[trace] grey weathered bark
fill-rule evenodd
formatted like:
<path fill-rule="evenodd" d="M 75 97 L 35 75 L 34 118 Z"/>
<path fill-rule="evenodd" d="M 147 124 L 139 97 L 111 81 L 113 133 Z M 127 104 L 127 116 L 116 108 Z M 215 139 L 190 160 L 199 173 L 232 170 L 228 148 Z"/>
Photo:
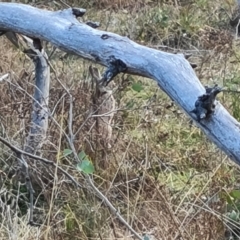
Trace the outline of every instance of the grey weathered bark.
<path fill-rule="evenodd" d="M 72 9 L 68 9 L 54 12 L 38 9 L 27 5 L 10 3 L 0 3 L 0 29 L 16 32 L 29 36 L 39 38 L 50 42 L 65 51 L 79 55 L 81 57 L 94 61 L 107 67 L 112 56 L 126 64 L 127 68 L 125 72 L 139 75 L 154 79 L 176 104 L 180 106 L 189 117 L 194 120 L 198 127 L 221 149 L 233 160 L 240 165 L 240 123 L 234 119 L 220 103 L 217 104 L 214 114 L 208 119 L 196 121 L 196 116 L 191 112 L 194 108 L 195 102 L 199 96 L 205 93 L 205 89 L 199 81 L 190 65 L 182 55 L 176 55 L 163 52 L 140 45 L 130 40 L 126 37 L 122 37 L 116 34 L 103 31 L 96 30 L 77 20 Z"/>
<path fill-rule="evenodd" d="M 48 113 L 49 115 L 48 106 L 49 97 L 50 75 L 50 69 L 49 65 L 47 61 L 47 55 L 43 49 L 38 49 L 35 47 L 31 49 L 33 52 L 27 55 L 32 55 L 31 57 L 35 65 L 35 88 L 33 98 L 33 107 L 31 119 L 31 125 L 25 147 L 25 151 L 31 153 L 35 153 L 40 150 L 43 143 L 45 139 L 48 126 Z"/>
<path fill-rule="evenodd" d="M 48 63 L 48 57 L 43 48 L 39 39 L 32 39 L 25 36 L 18 35 L 13 32 L 5 32 L 6 37 L 18 48 L 24 52 L 33 62 L 35 66 L 35 85 L 33 97 L 33 107 L 31 116 L 31 120 L 29 132 L 24 147 L 25 151 L 33 154 L 40 150 L 43 142 L 45 139 L 48 126 L 48 105 L 49 97 L 50 75 L 50 67 Z"/>
<path fill-rule="evenodd" d="M 49 65 L 47 61 L 47 55 L 42 47 L 39 39 L 31 39 L 25 36 L 18 35 L 12 32 L 6 32 L 5 34 L 8 39 L 17 47 L 21 49 L 33 62 L 35 66 L 35 85 L 33 97 L 33 106 L 30 123 L 30 128 L 25 142 L 24 149 L 27 153 L 33 154 L 40 153 L 41 147 L 45 139 L 48 126 L 48 101 L 49 97 L 50 75 L 50 69 Z M 28 165 L 31 161 L 29 161 L 28 157 L 18 152 L 16 153 L 18 161 L 18 167 L 20 171 L 18 171 L 18 179 L 25 182 L 30 195 L 30 212 L 29 223 L 34 225 L 33 218 L 33 197 L 34 191 L 32 183 L 33 180 L 40 185 L 38 181 L 39 177 L 32 177 L 36 175 L 36 168 L 42 174 L 46 175 L 48 172 L 44 166 L 37 161 L 33 162 L 36 166 L 34 172 L 30 171 Z"/>

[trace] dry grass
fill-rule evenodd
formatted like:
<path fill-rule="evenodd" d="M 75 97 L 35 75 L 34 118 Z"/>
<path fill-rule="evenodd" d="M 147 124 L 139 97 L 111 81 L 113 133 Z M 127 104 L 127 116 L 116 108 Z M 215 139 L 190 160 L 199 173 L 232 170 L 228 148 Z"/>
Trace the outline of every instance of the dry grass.
<path fill-rule="evenodd" d="M 101 136 L 95 136 L 89 129 L 89 125 L 84 123 L 94 95 L 88 68 L 91 63 L 71 56 L 60 59 L 61 52 L 50 61 L 56 70 L 57 76 L 66 87 L 71 89 L 71 93 L 74 99 L 73 124 L 74 132 L 81 128 L 74 144 L 78 152 L 83 150 L 89 155 L 96 169 L 94 176 L 95 183 L 117 208 L 135 230 L 142 234 L 147 234 L 155 239 L 231 239 L 226 237 L 227 229 L 234 229 L 238 227 L 239 217 L 233 217 L 232 211 L 239 212 L 239 199 L 231 196 L 232 190 L 238 189 L 239 170 L 201 133 L 151 80 L 133 76 L 118 76 L 115 80 L 116 89 L 114 94 L 119 110 L 114 117 L 112 147 L 106 151 L 97 143 L 93 152 L 87 147 L 89 142 L 101 143 Z M 102 23 L 101 28 L 124 35 L 128 35 L 134 40 L 153 47 L 162 49 L 163 44 L 168 46 L 164 51 L 192 53 L 191 61 L 198 63 L 196 72 L 203 84 L 218 84 L 233 90 L 238 90 L 239 82 L 239 44 L 227 27 L 227 18 L 221 7 L 230 13 L 232 9 L 232 3 L 219 0 L 213 2 L 207 1 L 195 1 L 182 3 L 150 1 L 111 1 L 82 1 L 81 6 L 91 7 L 86 17 Z M 0 234 L 1 239 L 135 239 L 127 230 L 91 192 L 84 188 L 76 191 L 63 177 L 55 173 L 53 182 L 36 195 L 36 203 L 35 220 L 43 224 L 39 229 L 27 225 L 28 212 L 21 207 L 11 210 L 6 201 L 2 203 Z M 0 108 L 0 134 L 16 145 L 22 146 L 27 133 L 31 108 L 31 97 L 34 79 L 33 65 L 24 55 L 10 45 L 5 38 L 1 36 L 0 76 L 8 72 L 11 76 L 9 82 L 3 82 L 0 86 L 1 97 Z M 55 112 L 49 120 L 48 138 L 43 149 L 43 156 L 59 163 L 83 184 L 83 180 L 76 168 L 71 155 L 63 157 L 63 151 L 69 147 L 62 131 L 67 131 L 68 121 L 69 98 L 59 84 L 54 73 L 51 73 L 51 81 L 50 110 Z M 9 179 L 7 175 L 16 160 L 9 150 L 2 146 L 0 154 L 1 178 L 1 191 L 19 188 L 13 178 Z M 239 96 L 235 93 L 223 93 L 220 100 L 236 118 L 240 119 L 239 112 Z M 139 92 L 134 91 L 133 83 L 141 84 L 143 89 Z M 19 197 L 26 191 L 22 185 L 14 196 Z M 102 168 L 103 156 L 109 163 L 107 168 Z M 41 5 L 55 7 L 52 1 L 44 4 L 41 0 Z M 67 1 L 76 6 L 76 1 Z M 101 8 L 96 15 L 96 6 Z"/>

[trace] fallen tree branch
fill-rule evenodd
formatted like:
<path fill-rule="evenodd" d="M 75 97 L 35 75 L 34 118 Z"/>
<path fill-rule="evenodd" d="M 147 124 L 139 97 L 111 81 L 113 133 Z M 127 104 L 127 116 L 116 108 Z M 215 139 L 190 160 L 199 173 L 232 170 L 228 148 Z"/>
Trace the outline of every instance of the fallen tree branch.
<path fill-rule="evenodd" d="M 83 58 L 96 62 L 105 66 L 109 67 L 109 61 L 113 57 L 126 65 L 125 73 L 135 74 L 154 79 L 176 104 L 180 106 L 188 116 L 194 120 L 198 127 L 222 150 L 233 160 L 240 165 L 240 125 L 227 111 L 220 103 L 216 104 L 215 113 L 208 119 L 204 119 L 197 121 L 195 114 L 191 112 L 194 108 L 196 100 L 205 93 L 205 89 L 199 81 L 190 65 L 183 55 L 166 53 L 140 45 L 130 40 L 126 37 L 122 37 L 116 34 L 111 33 L 94 29 L 85 24 L 78 21 L 71 8 L 61 11 L 52 12 L 35 8 L 28 5 L 11 3 L 0 3 L 0 30 L 16 32 L 32 37 L 42 39 L 50 42 L 66 52 L 76 54 Z"/>

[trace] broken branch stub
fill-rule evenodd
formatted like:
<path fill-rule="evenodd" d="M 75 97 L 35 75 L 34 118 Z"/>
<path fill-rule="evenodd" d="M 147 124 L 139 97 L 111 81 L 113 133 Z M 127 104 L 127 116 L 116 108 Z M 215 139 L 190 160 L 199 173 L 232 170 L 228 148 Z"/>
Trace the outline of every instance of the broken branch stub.
<path fill-rule="evenodd" d="M 213 87 L 205 87 L 206 91 L 206 93 L 198 97 L 197 101 L 195 103 L 195 108 L 192 112 L 197 116 L 197 120 L 199 121 L 202 119 L 210 117 L 214 112 L 215 111 L 216 103 L 216 95 L 220 93 L 223 90 L 216 85 Z"/>
<path fill-rule="evenodd" d="M 233 160 L 240 165 L 240 123 L 234 119 L 220 103 L 216 104 L 214 113 L 208 118 L 197 121 L 195 115 L 192 111 L 195 107 L 195 103 L 199 96 L 204 94 L 205 90 L 192 68 L 183 55 L 166 53 L 137 44 L 126 37 L 122 37 L 116 34 L 91 28 L 86 24 L 78 21 L 71 8 L 66 10 L 53 12 L 45 10 L 38 9 L 28 5 L 12 3 L 0 3 L 0 31 L 5 30 L 19 33 L 48 41 L 67 52 L 76 54 L 81 57 L 98 63 L 108 67 L 112 56 L 126 65 L 125 73 L 141 75 L 155 80 L 158 84 L 178 106 L 180 106 L 187 115 L 194 120 L 198 127 L 222 150 Z"/>

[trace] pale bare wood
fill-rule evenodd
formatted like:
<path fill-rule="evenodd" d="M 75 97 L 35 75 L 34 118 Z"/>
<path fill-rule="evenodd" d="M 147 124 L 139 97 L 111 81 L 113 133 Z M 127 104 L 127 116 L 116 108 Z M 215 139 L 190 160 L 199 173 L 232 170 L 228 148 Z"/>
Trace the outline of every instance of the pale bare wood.
<path fill-rule="evenodd" d="M 71 8 L 66 10 L 53 12 L 45 10 L 41 10 L 27 5 L 10 3 L 0 3 L 0 29 L 16 32 L 29 36 L 39 38 L 50 42 L 67 52 L 73 53 L 108 67 L 109 59 L 113 56 L 126 64 L 127 68 L 126 73 L 141 75 L 155 80 L 161 88 L 188 115 L 207 136 L 210 139 L 234 161 L 240 164 L 240 124 L 228 112 L 220 103 L 217 103 L 215 113 L 208 119 L 204 119 L 197 123 L 196 116 L 191 112 L 198 97 L 203 94 L 205 90 L 189 63 L 185 59 L 183 55 L 176 55 L 163 52 L 140 45 L 130 40 L 126 37 L 122 37 L 116 34 L 93 29 L 87 25 L 78 21 L 74 15 Z"/>

